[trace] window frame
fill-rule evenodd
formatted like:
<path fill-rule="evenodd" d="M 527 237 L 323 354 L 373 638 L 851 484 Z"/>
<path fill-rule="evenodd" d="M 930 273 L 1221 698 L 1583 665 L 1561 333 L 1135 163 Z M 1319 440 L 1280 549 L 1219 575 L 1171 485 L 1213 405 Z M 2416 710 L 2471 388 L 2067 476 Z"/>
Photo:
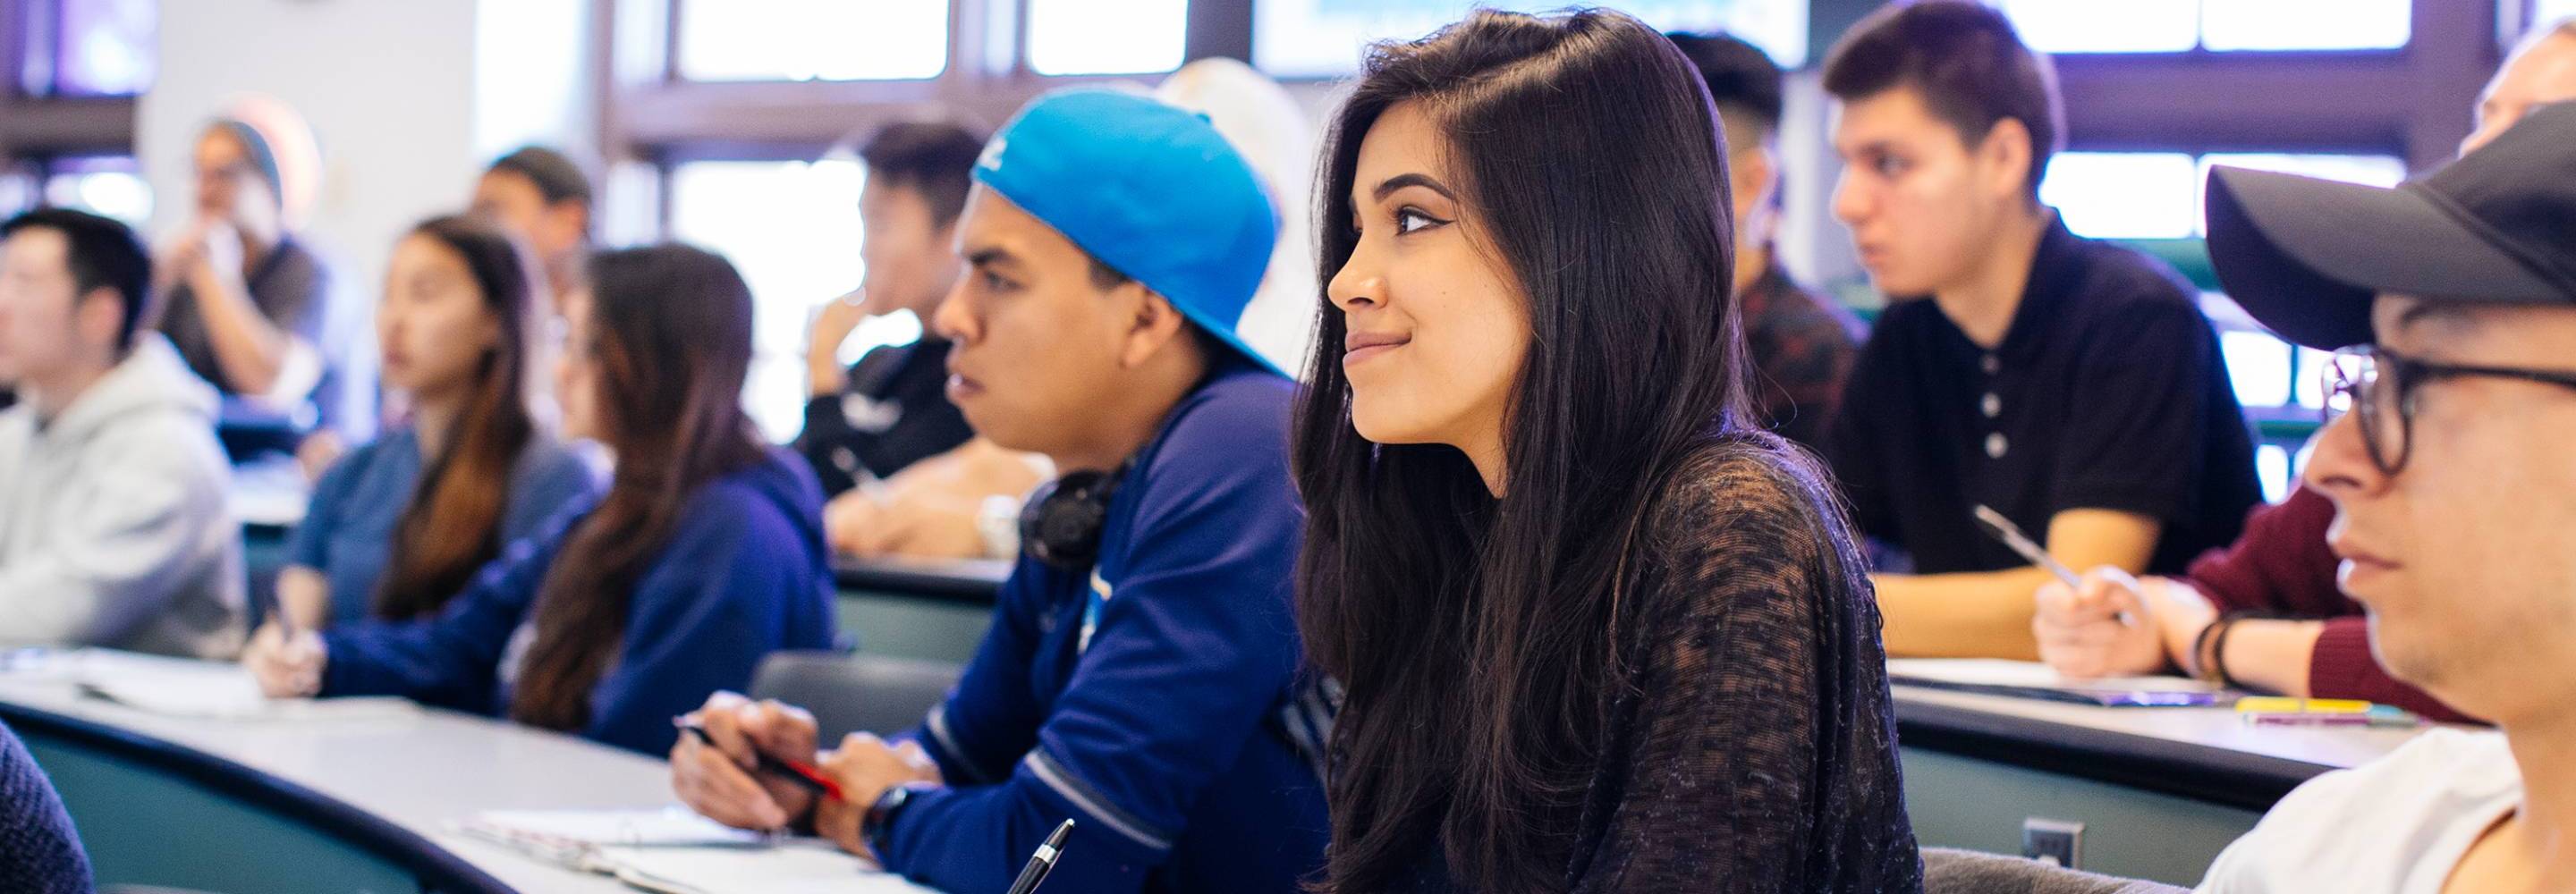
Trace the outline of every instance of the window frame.
<path fill-rule="evenodd" d="M 34 35 L 50 35 L 61 0 L 0 0 L 0 73 L 5 73 L 5 83 L 0 83 L 0 120 L 8 123 L 0 132 L 0 163 L 14 165 L 25 160 L 45 167 L 51 157 L 90 155 L 134 155 L 137 98 L 130 96 L 87 97 L 31 94 L 26 88 L 31 68 L 44 68 L 42 81 L 53 83 L 53 40 L 33 41 Z"/>

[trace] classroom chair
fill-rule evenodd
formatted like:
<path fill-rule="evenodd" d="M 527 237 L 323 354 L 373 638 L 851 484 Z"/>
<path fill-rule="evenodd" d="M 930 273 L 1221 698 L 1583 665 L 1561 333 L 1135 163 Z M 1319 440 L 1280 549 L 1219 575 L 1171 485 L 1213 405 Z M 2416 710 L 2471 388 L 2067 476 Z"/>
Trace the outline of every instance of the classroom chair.
<path fill-rule="evenodd" d="M 1946 848 L 1923 848 L 1926 894 L 2188 894 L 2188 890 L 2148 881 L 2123 879 L 2066 869 L 2028 859 Z"/>
<path fill-rule="evenodd" d="M 819 729 L 818 741 L 829 747 L 849 732 L 865 731 L 881 735 L 902 733 L 921 723 L 931 708 L 943 701 L 963 670 L 954 664 L 829 651 L 790 650 L 771 653 L 757 670 L 749 695 L 759 699 L 774 699 L 806 708 L 815 716 Z"/>

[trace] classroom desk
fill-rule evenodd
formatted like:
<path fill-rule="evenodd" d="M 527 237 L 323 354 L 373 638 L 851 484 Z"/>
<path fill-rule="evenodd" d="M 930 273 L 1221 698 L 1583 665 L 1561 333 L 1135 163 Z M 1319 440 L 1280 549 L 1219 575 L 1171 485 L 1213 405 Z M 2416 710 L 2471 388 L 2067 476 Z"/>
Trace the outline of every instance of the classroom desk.
<path fill-rule="evenodd" d="M 844 637 L 855 638 L 860 651 L 893 657 L 962 664 L 971 656 L 989 626 L 995 594 L 1013 563 L 999 560 L 932 561 L 901 559 L 856 559 L 840 557 L 834 563 L 839 599 L 839 627 Z"/>
<path fill-rule="evenodd" d="M 55 781 L 83 836 L 102 884 L 151 884 L 221 892 L 558 892 L 572 894 L 632 891 L 608 878 L 571 872 L 450 830 L 450 823 L 489 809 L 650 809 L 675 802 L 666 762 L 569 737 L 469 715 L 441 711 L 299 720 L 214 720 L 160 716 L 77 695 L 66 681 L 0 676 L 0 712 Z"/>
<path fill-rule="evenodd" d="M 1921 844 L 2020 854 L 2022 821 L 2030 817 L 2085 823 L 2083 869 L 2185 885 L 2196 884 L 2218 852 L 2249 829 L 2280 796 L 2318 774 L 2363 763 L 2397 748 L 2422 730 L 2247 726 L 2227 708 L 2107 708 L 1899 686 L 1894 691 L 1909 813 Z"/>

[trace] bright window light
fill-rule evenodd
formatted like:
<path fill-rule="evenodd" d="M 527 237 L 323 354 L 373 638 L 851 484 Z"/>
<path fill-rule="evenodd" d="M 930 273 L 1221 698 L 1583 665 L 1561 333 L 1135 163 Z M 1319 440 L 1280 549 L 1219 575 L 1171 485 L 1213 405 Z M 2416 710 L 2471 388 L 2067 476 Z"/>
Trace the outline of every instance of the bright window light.
<path fill-rule="evenodd" d="M 927 79 L 938 76 L 947 65 L 949 5 L 947 0 L 900 0 L 896 2 L 857 2 L 833 0 L 673 0 L 681 3 L 676 46 L 681 78 L 706 81 Z"/>
<path fill-rule="evenodd" d="M 1188 0 L 1029 0 L 1028 59 L 1031 70 L 1044 75 L 1167 73 L 1179 66 L 1184 59 Z"/>
<path fill-rule="evenodd" d="M 2083 236 L 2111 239 L 2175 239 L 2191 237 L 2197 230 L 2198 207 L 2194 159 L 2185 153 L 2063 152 L 2053 157 L 2040 193 L 2041 201 L 2058 209 L 2069 229 Z"/>
<path fill-rule="evenodd" d="M 2003 0 L 1997 5 L 2009 15 L 2026 43 L 2039 50 L 2051 53 L 2163 53 L 2190 51 L 2200 43 L 2200 0 L 2131 0 L 2115 3 L 2056 0 Z"/>
<path fill-rule="evenodd" d="M 783 443 L 800 429 L 806 388 L 803 354 L 812 315 L 818 306 L 856 288 L 862 272 L 858 249 L 862 229 L 857 203 L 865 168 L 851 159 L 818 161 L 700 161 L 677 165 L 670 175 L 671 231 L 674 238 L 724 254 L 744 276 L 755 298 L 755 355 L 744 393 L 747 409 L 769 438 Z M 907 342 L 919 334 L 919 323 L 904 313 L 871 321 L 853 335 L 852 346 Z"/>
<path fill-rule="evenodd" d="M 2204 0 L 2201 26 L 2203 46 L 2212 51 L 2380 50 L 2403 48 L 2411 37 L 2411 0 Z"/>
<path fill-rule="evenodd" d="M 1549 12 L 1572 5 L 1562 0 L 1260 0 L 1254 4 L 1256 66 L 1278 77 L 1338 77 L 1357 71 L 1365 46 L 1377 40 L 1418 38 L 1465 17 L 1470 10 L 1481 7 L 1524 12 Z M 1661 30 L 1728 31 L 1756 44 L 1784 67 L 1797 67 L 1807 62 L 1808 0 L 1632 0 L 1611 5 Z"/>

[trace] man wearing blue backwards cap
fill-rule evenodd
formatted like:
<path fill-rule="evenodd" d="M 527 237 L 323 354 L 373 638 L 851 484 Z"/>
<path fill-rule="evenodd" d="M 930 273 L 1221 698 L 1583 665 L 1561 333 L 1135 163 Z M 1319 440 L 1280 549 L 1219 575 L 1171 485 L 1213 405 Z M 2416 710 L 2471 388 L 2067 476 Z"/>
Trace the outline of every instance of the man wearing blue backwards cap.
<path fill-rule="evenodd" d="M 2335 405 L 2346 409 L 2319 433 L 2303 480 L 2336 505 L 2328 535 L 2342 591 L 2368 608 L 2376 656 L 2392 675 L 2472 715 L 2494 719 L 2501 733 L 2433 730 L 2364 768 L 2323 775 L 2294 791 L 2212 865 L 2203 892 L 2502 893 L 2576 891 L 2576 681 L 2576 451 L 2576 199 L 2576 103 L 2542 107 L 2449 166 L 2391 190 L 2222 167 L 2206 183 L 2210 255 L 2222 284 L 2255 317 L 2291 341 L 2339 351 L 2329 369 Z"/>
<path fill-rule="evenodd" d="M 1067 891 L 1290 892 L 1319 863 L 1328 832 L 1317 765 L 1323 710 L 1300 683 L 1290 583 L 1302 525 L 1285 455 L 1292 383 L 1243 345 L 1232 326 L 1265 272 L 1278 225 L 1250 168 L 1204 119 L 1131 93 L 1078 89 L 1039 98 L 987 145 L 959 230 L 959 250 L 971 268 L 930 321 L 953 344 L 948 393 L 980 434 L 1004 447 L 1047 454 L 1066 477 L 1031 500 L 1022 520 L 1025 554 L 1000 592 L 993 627 L 949 698 L 896 746 L 859 733 L 820 759 L 848 800 L 822 800 L 747 771 L 758 750 L 799 761 L 815 757 L 816 725 L 799 709 L 721 694 L 698 714 L 718 748 L 685 739 L 673 754 L 676 789 L 713 819 L 748 828 L 806 826 L 923 883 L 958 891 L 999 891 L 1062 819 L 1078 822 L 1051 883 Z"/>

